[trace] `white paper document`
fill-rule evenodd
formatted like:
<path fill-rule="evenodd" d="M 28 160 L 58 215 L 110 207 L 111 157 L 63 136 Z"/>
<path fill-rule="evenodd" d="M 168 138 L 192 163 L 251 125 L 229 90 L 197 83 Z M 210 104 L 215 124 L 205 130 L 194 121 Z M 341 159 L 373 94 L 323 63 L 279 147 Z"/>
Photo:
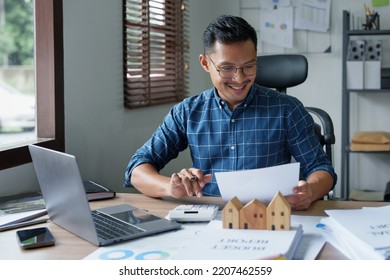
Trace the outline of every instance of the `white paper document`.
<path fill-rule="evenodd" d="M 290 230 L 282 231 L 262 230 L 224 229 L 222 226 L 222 221 L 212 220 L 205 229 L 200 232 L 198 237 L 191 242 L 185 249 L 181 250 L 175 254 L 174 259 L 190 259 L 194 260 L 211 259 L 227 260 L 232 259 L 242 259 L 246 260 L 255 259 L 274 259 L 283 256 L 287 259 L 293 259 L 294 255 L 297 250 L 303 235 L 302 225 Z"/>
<path fill-rule="evenodd" d="M 276 9 L 280 7 L 284 7 L 291 6 L 291 0 L 261 0 L 263 1 L 259 1 L 262 9 L 270 8 L 274 8 Z"/>
<path fill-rule="evenodd" d="M 296 8 L 295 23 L 294 27 L 297 29 L 302 29 L 320 32 L 328 32 L 330 27 L 331 1 L 332 0 L 299 0 Z"/>
<path fill-rule="evenodd" d="M 173 256 L 178 252 L 184 249 L 196 239 L 200 231 L 206 227 L 208 223 L 202 223 L 184 223 L 180 229 L 149 236 L 109 246 L 100 247 L 96 250 L 84 258 L 87 260 L 160 260 L 173 259 Z"/>
<path fill-rule="evenodd" d="M 35 210 L 17 213 L 4 215 L 0 215 L 0 226 L 6 225 L 12 223 L 18 223 L 30 220 L 32 220 L 38 217 L 42 216 L 46 214 L 46 209 L 41 209 L 39 210 Z"/>
<path fill-rule="evenodd" d="M 298 249 L 295 254 L 294 257 L 295 260 L 314 260 L 317 256 L 325 244 L 326 240 L 318 229 L 317 226 L 323 216 L 309 216 L 291 215 L 291 227 L 297 227 L 298 225 L 302 225 L 304 233 L 303 237 Z"/>
<path fill-rule="evenodd" d="M 279 190 L 284 196 L 293 194 L 293 188 L 298 185 L 299 177 L 299 170 L 300 164 L 296 162 L 293 163 L 276 166 L 257 169 L 237 171 L 227 172 L 219 172 L 215 173 L 218 186 L 224 201 L 228 201 L 235 196 L 244 204 L 254 199 L 258 199 L 264 203 L 269 203 Z"/>
<path fill-rule="evenodd" d="M 210 258 L 204 252 L 203 238 L 207 238 L 209 230 L 214 231 L 213 228 L 217 228 L 215 232 L 210 234 L 210 238 L 220 235 L 222 229 L 221 214 L 216 219 L 209 227 L 209 223 L 184 223 L 181 229 L 142 238 L 122 243 L 115 245 L 100 247 L 89 255 L 83 258 L 89 260 L 148 260 L 181 259 L 186 259 L 191 260 L 195 258 L 201 258 L 206 259 Z M 295 252 L 293 259 L 304 260 L 314 260 L 326 241 L 315 227 L 322 217 L 302 216 L 291 215 L 291 224 L 293 229 L 302 225 L 303 229 L 303 236 L 298 248 L 294 248 Z M 282 252 L 281 247 L 287 242 L 286 248 L 290 240 L 283 238 L 283 244 L 271 245 L 266 251 L 254 252 L 254 258 L 269 258 Z M 242 255 L 242 252 L 237 255 L 234 252 L 224 257 L 233 260 Z M 241 233 L 245 236 L 253 233 L 245 232 L 247 230 L 242 230 L 234 237 L 239 237 Z M 262 230 L 257 230 L 254 234 L 258 237 L 263 235 Z M 291 233 L 276 233 L 275 236 L 271 234 L 273 239 L 278 238 L 278 234 L 289 235 Z M 244 258 L 251 258 L 248 254 Z"/>
<path fill-rule="evenodd" d="M 322 228 L 322 232 L 329 242 L 351 259 L 390 259 L 390 207 L 381 207 L 347 210 L 328 210 L 324 211 L 330 216 L 321 220 Z"/>
<path fill-rule="evenodd" d="M 286 48 L 293 48 L 293 7 L 280 7 L 277 9 L 262 9 L 260 12 L 260 37 L 261 41 L 262 41 Z"/>

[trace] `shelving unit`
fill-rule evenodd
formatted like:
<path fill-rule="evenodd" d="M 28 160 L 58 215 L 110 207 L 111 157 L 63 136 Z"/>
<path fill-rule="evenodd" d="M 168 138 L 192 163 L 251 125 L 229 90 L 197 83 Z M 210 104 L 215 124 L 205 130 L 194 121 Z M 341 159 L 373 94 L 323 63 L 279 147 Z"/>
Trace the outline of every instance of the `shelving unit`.
<path fill-rule="evenodd" d="M 350 98 L 351 94 L 368 93 L 377 93 L 390 94 L 390 89 L 347 89 L 347 58 L 348 46 L 350 38 L 353 37 L 359 38 L 359 36 L 390 36 L 390 30 L 350 30 L 350 15 L 348 11 L 343 11 L 343 38 L 342 61 L 342 147 L 341 164 L 342 162 L 341 171 L 341 197 L 345 199 L 349 199 L 350 189 L 350 155 L 353 153 L 362 153 L 379 154 L 388 153 L 390 156 L 390 152 L 359 152 L 350 150 L 350 143 L 351 139 L 350 130 L 351 129 L 350 122 Z"/>

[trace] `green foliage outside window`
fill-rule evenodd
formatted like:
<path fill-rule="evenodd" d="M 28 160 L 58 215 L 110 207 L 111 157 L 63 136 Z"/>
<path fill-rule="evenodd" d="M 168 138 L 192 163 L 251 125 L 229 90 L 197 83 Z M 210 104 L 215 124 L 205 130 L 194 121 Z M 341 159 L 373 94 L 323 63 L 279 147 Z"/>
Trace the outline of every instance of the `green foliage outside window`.
<path fill-rule="evenodd" d="M 34 47 L 33 0 L 0 0 L 0 65 L 34 65 Z"/>

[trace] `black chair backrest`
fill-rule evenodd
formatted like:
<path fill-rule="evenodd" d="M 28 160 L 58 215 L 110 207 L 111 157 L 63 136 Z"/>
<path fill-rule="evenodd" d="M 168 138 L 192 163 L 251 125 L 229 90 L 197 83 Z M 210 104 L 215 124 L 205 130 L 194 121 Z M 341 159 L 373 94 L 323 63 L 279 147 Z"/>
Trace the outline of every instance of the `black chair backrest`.
<path fill-rule="evenodd" d="M 274 88 L 281 92 L 286 93 L 286 89 L 300 84 L 306 80 L 308 73 L 308 62 L 305 56 L 302 55 L 292 54 L 284 55 L 273 55 L 257 56 L 257 72 L 255 82 L 260 85 L 271 88 Z"/>

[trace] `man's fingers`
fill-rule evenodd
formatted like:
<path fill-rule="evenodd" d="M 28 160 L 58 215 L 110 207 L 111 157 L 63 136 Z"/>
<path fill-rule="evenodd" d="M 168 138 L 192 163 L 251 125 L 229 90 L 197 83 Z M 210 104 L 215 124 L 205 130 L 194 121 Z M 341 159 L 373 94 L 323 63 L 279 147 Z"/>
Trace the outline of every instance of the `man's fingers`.
<path fill-rule="evenodd" d="M 194 194 L 199 197 L 202 196 L 202 190 L 204 186 L 212 180 L 212 174 L 203 175 L 202 170 L 196 169 L 191 168 L 189 169 L 183 169 L 178 173 L 173 173 L 171 176 L 171 180 L 175 188 L 182 188 L 183 192 L 184 192 L 189 196 L 193 196 Z"/>
<path fill-rule="evenodd" d="M 173 182 L 176 186 L 180 186 L 181 184 L 181 179 L 178 173 L 173 173 L 171 177 L 171 178 Z"/>

